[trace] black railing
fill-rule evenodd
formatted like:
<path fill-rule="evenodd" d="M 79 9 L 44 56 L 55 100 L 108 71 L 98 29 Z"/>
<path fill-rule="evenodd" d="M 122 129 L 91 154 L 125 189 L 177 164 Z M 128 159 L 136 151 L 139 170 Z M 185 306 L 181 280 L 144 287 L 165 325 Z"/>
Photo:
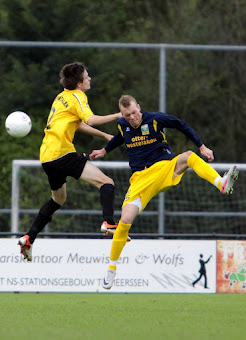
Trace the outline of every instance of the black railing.
<path fill-rule="evenodd" d="M 192 233 L 166 233 L 162 234 L 156 233 L 130 233 L 131 238 L 133 239 L 204 239 L 202 240 L 208 239 L 212 239 L 216 240 L 219 239 L 230 240 L 228 239 L 235 240 L 241 240 L 246 239 L 246 234 L 229 234 L 207 233 L 196 234 Z M 56 238 L 72 238 L 101 239 L 106 239 L 111 237 L 100 233 L 66 233 L 58 232 L 50 233 L 44 232 L 39 234 L 39 237 Z M 18 237 L 23 236 L 23 233 L 17 232 L 19 233 L 5 232 L 0 232 L 0 237 L 14 237 L 14 236 Z"/>

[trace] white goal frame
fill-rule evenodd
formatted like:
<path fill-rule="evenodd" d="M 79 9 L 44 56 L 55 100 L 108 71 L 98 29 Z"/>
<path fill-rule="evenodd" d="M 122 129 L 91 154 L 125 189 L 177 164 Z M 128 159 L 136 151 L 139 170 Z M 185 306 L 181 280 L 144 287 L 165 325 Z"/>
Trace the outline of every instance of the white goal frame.
<path fill-rule="evenodd" d="M 41 164 L 39 160 L 32 160 L 16 159 L 12 161 L 12 192 L 11 215 L 11 233 L 16 234 L 19 232 L 20 198 L 20 186 L 19 175 L 21 167 L 41 167 Z M 158 196 L 158 211 L 152 213 L 153 214 L 158 216 L 158 234 L 165 234 L 165 217 L 169 215 L 170 216 L 216 216 L 239 217 L 246 217 L 246 212 L 217 212 L 181 211 L 165 212 L 165 194 L 161 192 Z M 129 169 L 129 165 L 128 162 L 122 161 L 93 161 L 92 163 L 101 169 Z M 212 163 L 211 166 L 219 172 L 227 171 L 232 165 L 236 165 L 240 171 L 246 171 L 246 163 L 239 163 L 235 164 L 229 163 Z M 68 214 L 72 214 L 81 213 L 81 210 L 64 210 L 59 213 Z M 35 213 L 36 209 L 22 209 L 22 213 L 23 211 Z M 146 214 L 151 214 L 150 212 L 146 212 Z"/>

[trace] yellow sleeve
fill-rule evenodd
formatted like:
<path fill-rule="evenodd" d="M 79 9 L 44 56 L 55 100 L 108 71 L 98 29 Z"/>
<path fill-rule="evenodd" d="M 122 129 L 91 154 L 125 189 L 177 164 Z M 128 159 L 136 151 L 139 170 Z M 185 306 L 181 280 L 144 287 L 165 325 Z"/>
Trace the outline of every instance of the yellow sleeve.
<path fill-rule="evenodd" d="M 80 92 L 77 91 L 73 93 L 73 95 L 75 99 L 75 109 L 78 116 L 83 122 L 87 123 L 87 121 L 93 114 L 88 103 L 87 96 L 82 92 L 78 93 Z"/>

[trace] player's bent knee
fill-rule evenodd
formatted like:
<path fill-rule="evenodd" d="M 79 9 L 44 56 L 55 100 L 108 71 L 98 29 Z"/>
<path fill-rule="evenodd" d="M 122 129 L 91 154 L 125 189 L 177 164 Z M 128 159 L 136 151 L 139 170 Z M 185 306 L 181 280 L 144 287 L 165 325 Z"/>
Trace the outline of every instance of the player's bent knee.
<path fill-rule="evenodd" d="M 181 163 L 187 163 L 187 162 L 189 158 L 193 152 L 194 151 L 189 150 L 185 152 L 180 155 L 179 159 Z"/>
<path fill-rule="evenodd" d="M 184 153 L 184 154 L 187 158 L 188 159 L 193 152 L 194 151 L 189 150 Z"/>
<path fill-rule="evenodd" d="M 56 203 L 62 206 L 62 204 L 63 206 L 66 201 L 66 199 L 61 199 L 63 200 L 59 199 L 57 200 L 58 199 L 53 199 Z"/>
<path fill-rule="evenodd" d="M 106 181 L 102 184 L 110 184 L 114 186 L 114 182 L 113 179 L 112 179 L 109 177 L 107 177 Z"/>
<path fill-rule="evenodd" d="M 135 218 L 139 215 L 142 210 L 142 206 L 140 197 L 138 197 L 138 198 L 124 205 L 122 209 L 121 221 L 126 224 L 132 224 Z"/>
<path fill-rule="evenodd" d="M 121 217 L 121 219 L 122 223 L 127 224 L 132 224 L 133 222 L 131 218 L 127 218 Z"/>
<path fill-rule="evenodd" d="M 60 195 L 58 196 L 52 195 L 52 199 L 55 200 L 53 201 L 62 206 L 66 201 L 67 195 Z"/>
<path fill-rule="evenodd" d="M 103 174 L 104 175 L 99 178 L 97 178 L 97 180 L 99 188 L 105 184 L 110 184 L 114 186 L 114 182 L 113 179 Z"/>

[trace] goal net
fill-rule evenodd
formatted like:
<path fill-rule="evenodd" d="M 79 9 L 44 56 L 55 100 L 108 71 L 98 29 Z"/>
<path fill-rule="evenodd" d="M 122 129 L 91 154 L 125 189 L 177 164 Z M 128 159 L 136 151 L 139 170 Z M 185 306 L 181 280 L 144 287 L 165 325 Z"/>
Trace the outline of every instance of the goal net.
<path fill-rule="evenodd" d="M 160 194 L 153 198 L 143 213 L 136 218 L 130 232 L 135 233 L 204 234 L 246 234 L 246 197 L 245 192 L 246 164 L 238 164 L 240 172 L 238 181 L 236 182 L 233 194 L 228 196 L 222 195 L 214 186 L 197 176 L 193 170 L 189 170 L 183 177 L 179 185 L 172 188 L 164 194 Z M 47 177 L 42 170 L 39 161 L 13 160 L 12 217 L 12 232 L 26 232 L 29 228 L 39 209 L 50 196 L 50 191 Z M 67 200 L 63 207 L 55 213 L 52 220 L 44 231 L 51 233 L 99 233 L 102 220 L 102 215 L 98 189 L 86 183 L 67 178 Z M 115 219 L 118 221 L 125 194 L 129 185 L 130 169 L 127 162 L 98 161 L 94 162 L 107 175 L 114 179 L 115 185 Z M 232 164 L 213 163 L 213 167 L 222 175 Z"/>

